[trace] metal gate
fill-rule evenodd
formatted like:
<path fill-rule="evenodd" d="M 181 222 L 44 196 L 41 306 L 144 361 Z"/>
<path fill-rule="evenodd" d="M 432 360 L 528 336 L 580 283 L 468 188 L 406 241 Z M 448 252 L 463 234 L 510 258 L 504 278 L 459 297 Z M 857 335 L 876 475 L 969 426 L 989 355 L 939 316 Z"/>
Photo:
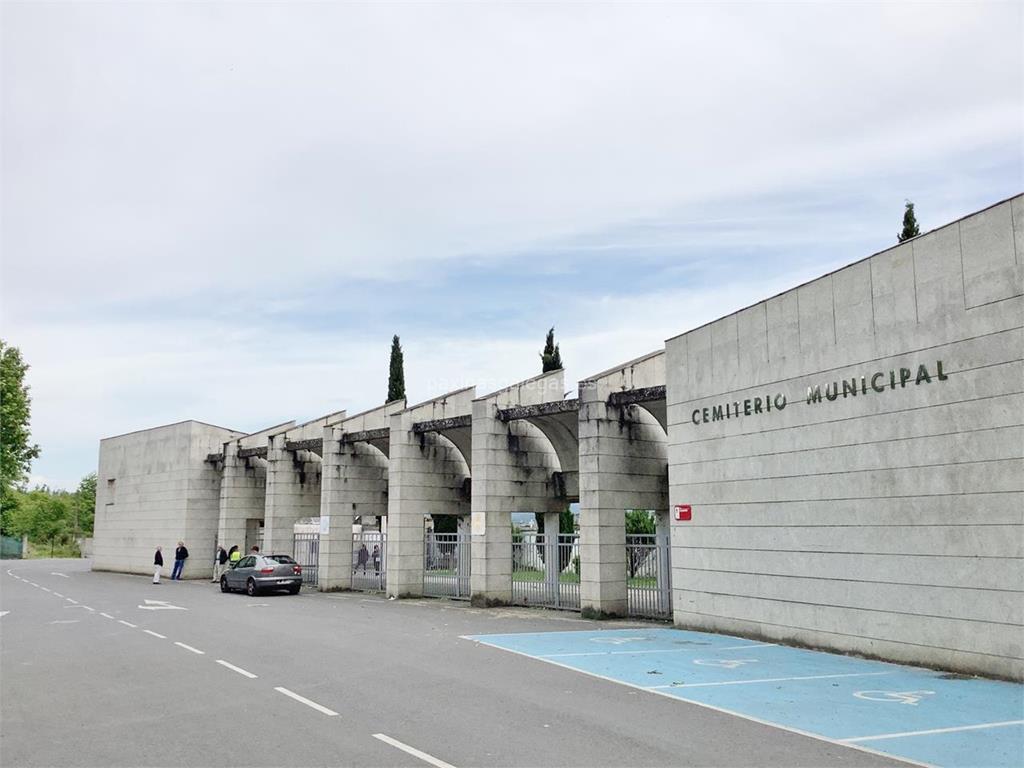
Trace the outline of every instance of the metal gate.
<path fill-rule="evenodd" d="M 512 544 L 512 603 L 532 605 L 569 610 L 580 610 L 580 566 L 578 544 L 578 534 L 560 534 L 552 537 L 542 533 L 515 534 Z"/>
<path fill-rule="evenodd" d="M 302 569 L 303 585 L 318 586 L 319 533 L 297 533 L 294 535 L 293 556 Z"/>
<path fill-rule="evenodd" d="M 670 549 L 667 535 L 649 534 L 627 534 L 626 539 L 627 592 L 628 615 L 661 618 L 671 616 Z"/>
<path fill-rule="evenodd" d="M 435 533 L 428 531 L 425 535 L 424 558 L 424 595 L 469 600 L 470 594 L 471 551 L 471 537 L 465 533 Z"/>
<path fill-rule="evenodd" d="M 386 587 L 386 534 L 379 531 L 365 531 L 353 534 L 352 559 L 352 589 L 356 590 L 372 592 L 384 591 Z"/>

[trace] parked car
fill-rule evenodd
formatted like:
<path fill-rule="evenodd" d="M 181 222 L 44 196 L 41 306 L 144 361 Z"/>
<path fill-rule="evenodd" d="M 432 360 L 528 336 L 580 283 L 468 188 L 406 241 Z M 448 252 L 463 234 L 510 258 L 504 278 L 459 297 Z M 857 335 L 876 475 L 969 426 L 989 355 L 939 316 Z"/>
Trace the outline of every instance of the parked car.
<path fill-rule="evenodd" d="M 257 554 L 241 558 L 234 567 L 223 574 L 220 581 L 221 592 L 244 590 L 251 596 L 265 591 L 278 590 L 286 590 L 291 594 L 298 594 L 302 584 L 302 567 L 289 555 L 267 554 Z"/>

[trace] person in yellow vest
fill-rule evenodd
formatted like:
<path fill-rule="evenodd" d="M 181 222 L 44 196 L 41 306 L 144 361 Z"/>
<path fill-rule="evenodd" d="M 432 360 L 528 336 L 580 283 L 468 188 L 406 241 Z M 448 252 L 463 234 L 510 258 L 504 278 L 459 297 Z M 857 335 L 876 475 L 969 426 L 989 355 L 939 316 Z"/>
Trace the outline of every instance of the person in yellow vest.
<path fill-rule="evenodd" d="M 229 551 L 228 556 L 228 561 L 233 568 L 241 558 L 241 553 L 237 545 L 233 545 Z"/>

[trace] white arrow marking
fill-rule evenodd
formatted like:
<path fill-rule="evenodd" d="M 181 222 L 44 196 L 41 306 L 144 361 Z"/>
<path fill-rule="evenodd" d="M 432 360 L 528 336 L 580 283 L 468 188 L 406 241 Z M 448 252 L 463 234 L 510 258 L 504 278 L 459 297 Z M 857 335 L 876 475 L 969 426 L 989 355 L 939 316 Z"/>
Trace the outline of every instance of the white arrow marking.
<path fill-rule="evenodd" d="M 0 617 L 4 616 L 10 613 L 10 611 L 0 611 Z"/>
<path fill-rule="evenodd" d="M 145 610 L 189 610 L 186 608 L 170 604 L 165 601 L 151 600 L 147 599 L 143 601 L 147 604 L 145 605 L 139 605 L 138 608 Z"/>

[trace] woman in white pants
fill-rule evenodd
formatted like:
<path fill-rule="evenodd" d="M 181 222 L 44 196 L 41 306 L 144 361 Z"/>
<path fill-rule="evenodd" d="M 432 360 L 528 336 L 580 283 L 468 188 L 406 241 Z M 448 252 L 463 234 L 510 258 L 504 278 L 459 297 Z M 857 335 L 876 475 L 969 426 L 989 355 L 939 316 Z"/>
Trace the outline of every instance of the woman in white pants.
<path fill-rule="evenodd" d="M 160 584 L 160 579 L 161 571 L 163 564 L 163 560 L 160 546 L 157 546 L 154 558 L 154 567 L 153 584 Z"/>

